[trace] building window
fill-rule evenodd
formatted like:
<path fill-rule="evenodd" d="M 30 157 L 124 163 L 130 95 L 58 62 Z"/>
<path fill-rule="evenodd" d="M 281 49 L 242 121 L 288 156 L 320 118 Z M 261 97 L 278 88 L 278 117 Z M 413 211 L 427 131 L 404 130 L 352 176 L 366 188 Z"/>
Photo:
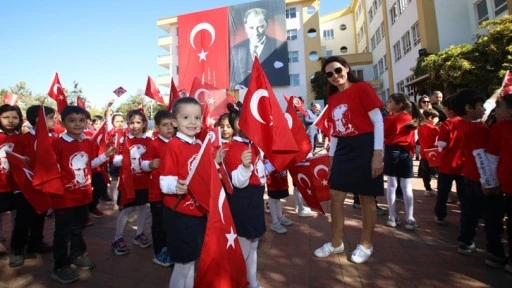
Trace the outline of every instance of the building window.
<path fill-rule="evenodd" d="M 380 32 L 382 36 L 383 39 L 385 36 L 385 29 L 384 22 L 382 22 L 380 26 Z"/>
<path fill-rule="evenodd" d="M 345 24 L 341 24 L 339 27 L 339 29 L 343 31 L 347 29 L 347 26 Z"/>
<path fill-rule="evenodd" d="M 394 24 L 396 22 L 398 14 L 397 16 L 397 7 L 396 3 L 394 3 L 389 11 L 390 15 L 391 23 Z"/>
<path fill-rule="evenodd" d="M 374 34 L 371 38 L 371 43 L 372 51 L 375 50 L 376 44 L 375 40 L 375 36 Z"/>
<path fill-rule="evenodd" d="M 376 44 L 378 45 L 381 41 L 382 40 L 381 36 L 380 29 L 377 29 L 375 34 L 376 40 Z"/>
<path fill-rule="evenodd" d="M 378 61 L 378 69 L 379 75 L 382 75 L 384 72 L 384 65 L 383 61 L 384 62 L 382 58 Z"/>
<path fill-rule="evenodd" d="M 403 12 L 406 8 L 408 4 L 408 0 L 398 0 L 399 2 L 398 1 L 399 8 L 398 6 L 399 10 L 399 14 L 402 14 Z"/>
<path fill-rule="evenodd" d="M 388 70 L 386 58 L 387 55 L 385 53 L 383 57 L 382 56 L 384 68 L 385 72 L 386 71 Z"/>
<path fill-rule="evenodd" d="M 290 86 L 299 86 L 300 84 L 300 75 L 298 74 L 291 74 L 289 75 L 290 77 Z"/>
<path fill-rule="evenodd" d="M 374 79 L 375 80 L 377 80 L 379 77 L 378 69 L 378 65 L 376 64 L 377 65 L 373 65 Z"/>
<path fill-rule="evenodd" d="M 331 57 L 333 55 L 333 51 L 331 50 L 327 50 L 326 52 L 326 56 L 329 57 Z"/>
<path fill-rule="evenodd" d="M 297 38 L 297 29 L 290 29 L 292 30 L 287 30 L 287 40 L 296 40 Z"/>
<path fill-rule="evenodd" d="M 328 30 L 323 30 L 323 36 L 324 40 L 330 40 L 334 39 L 334 30 L 332 29 L 326 29 Z"/>
<path fill-rule="evenodd" d="M 359 79 L 359 80 L 364 81 L 364 74 L 362 69 L 357 69 L 359 70 L 353 70 L 354 75 Z"/>
<path fill-rule="evenodd" d="M 410 36 L 410 32 L 408 30 L 402 37 L 403 50 L 403 54 L 406 55 L 412 49 Z"/>
<path fill-rule="evenodd" d="M 413 45 L 415 46 L 421 43 L 420 39 L 421 41 L 419 26 L 419 22 L 416 22 L 411 28 L 413 40 Z"/>
<path fill-rule="evenodd" d="M 398 82 L 397 85 L 397 91 L 403 93 L 405 92 L 404 85 L 404 81 L 402 80 Z"/>
<path fill-rule="evenodd" d="M 401 58 L 402 57 L 401 52 L 400 41 L 397 41 L 393 46 L 393 48 L 395 56 L 394 59 L 395 57 L 395 63 L 399 61 Z"/>
<path fill-rule="evenodd" d="M 370 8 L 368 12 L 369 17 L 369 21 L 370 23 L 373 19 L 373 10 L 370 6 Z"/>
<path fill-rule="evenodd" d="M 504 12 L 508 10 L 507 0 L 494 0 L 494 2 L 495 16 L 499 15 Z"/>
<path fill-rule="evenodd" d="M 288 54 L 288 59 L 289 63 L 295 63 L 299 62 L 299 52 L 297 51 L 289 51 Z"/>
<path fill-rule="evenodd" d="M 490 19 L 489 18 L 488 11 L 486 2 L 485 0 L 481 0 L 481 1 L 476 3 L 475 5 L 476 9 L 478 23 L 479 25 L 483 22 Z"/>
<path fill-rule="evenodd" d="M 363 38 L 364 34 L 363 25 L 362 25 L 359 30 L 358 35 L 357 33 L 358 37 L 358 44 Z"/>
<path fill-rule="evenodd" d="M 297 14 L 296 12 L 296 8 L 290 8 L 286 9 L 286 19 L 289 19 L 296 18 Z"/>

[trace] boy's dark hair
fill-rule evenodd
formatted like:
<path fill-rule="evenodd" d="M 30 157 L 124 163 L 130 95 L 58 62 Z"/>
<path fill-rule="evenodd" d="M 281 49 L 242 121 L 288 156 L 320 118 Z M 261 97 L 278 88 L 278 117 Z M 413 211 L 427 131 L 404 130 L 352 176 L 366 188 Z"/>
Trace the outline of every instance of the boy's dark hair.
<path fill-rule="evenodd" d="M 143 128 L 143 133 L 146 133 L 147 131 L 148 122 L 147 118 L 145 114 L 142 110 L 138 109 L 136 109 L 128 111 L 127 115 L 127 119 L 129 122 L 131 118 L 137 116 L 141 117 L 143 122 L 145 125 Z"/>
<path fill-rule="evenodd" d="M 426 118 L 424 119 L 434 118 L 439 117 L 439 113 L 435 110 L 431 108 L 427 109 L 426 109 L 422 112 L 424 117 Z"/>
<path fill-rule="evenodd" d="M 92 123 L 95 123 L 99 121 L 100 122 L 104 121 L 104 117 L 100 115 L 95 115 L 94 117 L 93 115 Z"/>
<path fill-rule="evenodd" d="M 508 109 L 512 109 L 512 94 L 507 94 L 505 95 L 498 100 L 499 101 L 505 103 L 505 104 Z"/>
<path fill-rule="evenodd" d="M 19 122 L 18 124 L 14 129 L 14 131 L 20 133 L 23 123 L 23 116 L 21 110 L 18 106 L 14 106 L 7 104 L 5 104 L 0 106 L 0 115 L 1 115 L 6 112 L 15 111 L 19 118 Z M 0 124 L 0 129 L 5 132 L 5 128 Z"/>
<path fill-rule="evenodd" d="M 83 115 L 87 118 L 85 119 L 90 119 L 90 114 L 88 111 L 81 107 L 73 105 L 69 106 L 68 106 L 60 113 L 61 115 L 61 121 L 64 122 L 69 115 L 74 114 Z"/>
<path fill-rule="evenodd" d="M 176 119 L 177 115 L 179 112 L 180 106 L 184 104 L 192 104 L 199 105 L 201 108 L 202 111 L 202 106 L 201 104 L 196 98 L 192 97 L 181 97 L 174 102 L 171 113 L 173 119 Z"/>
<path fill-rule="evenodd" d="M 38 118 L 39 108 L 40 110 L 41 105 L 33 105 L 29 107 L 28 107 L 26 111 L 26 116 L 27 120 L 31 125 L 31 126 L 35 127 L 37 118 Z M 55 109 L 51 107 L 47 106 L 43 106 L 45 115 L 48 116 L 56 113 Z"/>
<path fill-rule="evenodd" d="M 453 96 L 453 102 L 452 104 L 454 113 L 458 116 L 462 116 L 466 115 L 466 106 L 469 106 L 469 108 L 474 109 L 478 103 L 485 103 L 486 100 L 484 96 L 475 91 L 470 89 L 465 88 L 456 92 Z"/>
<path fill-rule="evenodd" d="M 398 104 L 402 104 L 402 111 L 405 111 L 411 115 L 413 119 L 413 121 L 406 126 L 410 127 L 416 127 L 421 124 L 423 120 L 423 116 L 418 106 L 413 102 L 411 102 L 408 96 L 402 93 L 394 93 L 389 96 L 389 97 L 394 103 Z"/>
<path fill-rule="evenodd" d="M 453 96 L 449 96 L 449 97 L 444 98 L 441 104 L 442 104 L 442 106 L 448 109 L 453 111 L 453 102 L 454 98 Z"/>
<path fill-rule="evenodd" d="M 156 127 L 157 126 L 159 126 L 162 121 L 168 119 L 172 119 L 172 113 L 166 110 L 160 110 L 155 114 L 154 119 Z"/>

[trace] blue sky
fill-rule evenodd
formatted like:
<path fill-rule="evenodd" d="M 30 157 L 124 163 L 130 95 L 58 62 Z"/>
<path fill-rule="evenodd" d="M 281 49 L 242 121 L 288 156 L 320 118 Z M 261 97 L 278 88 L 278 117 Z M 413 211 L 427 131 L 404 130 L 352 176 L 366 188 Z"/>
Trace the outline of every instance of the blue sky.
<path fill-rule="evenodd" d="M 165 36 L 165 31 L 156 26 L 157 19 L 212 8 L 248 2 L 252 0 L 196 0 L 188 1 L 166 0 L 45 0 L 22 0 L 20 1 L 1 1 L 0 6 L 2 13 L 2 27 L 0 31 L 0 88 L 8 88 L 23 80 L 34 93 L 46 94 L 53 74 L 57 70 L 64 88 L 72 89 L 72 81 L 78 81 L 84 91 L 84 95 L 97 107 L 104 106 L 113 95 L 112 91 L 121 85 L 131 93 L 144 88 L 148 74 L 156 80 L 158 74 L 165 74 L 166 70 L 157 65 L 157 56 L 168 52 L 157 45 L 158 36 Z M 352 0 L 321 0 L 320 14 L 324 15 L 348 6 Z"/>

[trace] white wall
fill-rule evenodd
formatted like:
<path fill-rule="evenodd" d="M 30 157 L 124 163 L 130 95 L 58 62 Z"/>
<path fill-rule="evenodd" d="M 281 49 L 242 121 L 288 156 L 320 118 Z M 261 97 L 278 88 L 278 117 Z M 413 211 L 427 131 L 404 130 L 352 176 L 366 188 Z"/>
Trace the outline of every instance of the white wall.
<path fill-rule="evenodd" d="M 464 0 L 452 0 L 448 1 L 444 0 L 435 0 L 435 6 L 437 23 L 439 39 L 440 51 L 444 50 L 452 45 L 458 45 L 464 43 L 473 43 L 473 36 L 475 32 L 475 24 L 470 20 L 475 18 L 474 9 L 472 13 L 468 13 L 467 5 L 472 1 Z"/>
<path fill-rule="evenodd" d="M 322 46 L 325 46 L 325 50 L 332 50 L 334 55 L 341 55 L 340 48 L 345 45 L 348 49 L 346 54 L 354 54 L 356 51 L 356 43 L 355 45 L 356 38 L 355 36 L 357 32 L 353 24 L 352 18 L 354 15 L 350 13 L 341 17 L 328 22 L 320 23 L 320 34 Z M 333 29 L 334 35 L 334 39 L 327 40 L 323 38 L 323 30 Z M 343 31 L 339 29 L 341 24 L 345 24 L 347 27 L 347 29 Z"/>

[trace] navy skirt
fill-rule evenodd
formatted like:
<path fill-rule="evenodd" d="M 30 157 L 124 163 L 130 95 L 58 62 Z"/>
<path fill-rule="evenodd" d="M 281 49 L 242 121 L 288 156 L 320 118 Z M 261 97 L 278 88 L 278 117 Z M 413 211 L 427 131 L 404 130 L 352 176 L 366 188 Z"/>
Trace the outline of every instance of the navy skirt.
<path fill-rule="evenodd" d="M 338 140 L 332 164 L 330 178 L 330 189 L 346 192 L 369 196 L 384 196 L 384 183 L 382 174 L 372 179 L 371 164 L 374 148 L 374 137 L 373 133 L 360 134 L 360 135 L 338 138 Z"/>
<path fill-rule="evenodd" d="M 206 230 L 206 224 L 207 220 L 206 216 L 193 216 L 177 212 L 165 206 L 163 208 L 163 226 L 166 237 L 166 243 L 170 257 L 173 262 L 185 264 L 197 260 L 200 256 Z"/>
<path fill-rule="evenodd" d="M 149 203 L 148 198 L 148 189 L 137 189 L 139 190 L 135 190 L 135 199 L 132 201 L 124 205 L 123 208 L 125 208 L 135 206 L 141 206 L 146 204 Z M 122 193 L 119 194 L 118 203 L 116 204 L 120 205 L 121 201 Z"/>
<path fill-rule="evenodd" d="M 413 177 L 413 161 L 411 153 L 406 149 L 402 146 L 398 145 L 386 145 L 384 152 L 384 175 L 408 179 Z"/>
<path fill-rule="evenodd" d="M 0 192 L 0 213 L 3 213 L 9 211 L 15 210 L 16 207 L 15 202 L 14 192 Z M 1 218 L 0 220 L 1 222 Z"/>
<path fill-rule="evenodd" d="M 269 198 L 274 199 L 283 199 L 289 196 L 289 192 L 287 188 L 286 190 L 279 190 L 271 191 L 267 191 Z"/>
<path fill-rule="evenodd" d="M 264 202 L 263 197 L 265 186 L 252 186 L 250 185 L 242 189 L 234 187 L 230 202 L 230 207 L 235 226 L 237 230 L 238 236 L 250 239 L 255 239 L 261 237 L 266 230 L 265 221 Z"/>

